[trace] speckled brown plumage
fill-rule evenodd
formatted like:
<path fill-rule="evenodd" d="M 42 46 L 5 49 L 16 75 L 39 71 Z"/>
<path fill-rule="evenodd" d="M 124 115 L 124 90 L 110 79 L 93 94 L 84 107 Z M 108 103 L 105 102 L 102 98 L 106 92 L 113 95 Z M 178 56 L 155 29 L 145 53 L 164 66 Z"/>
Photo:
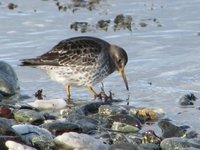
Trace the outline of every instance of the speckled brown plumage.
<path fill-rule="evenodd" d="M 68 86 L 68 91 L 70 86 L 87 86 L 95 95 L 96 93 L 91 86 L 101 81 L 110 74 L 116 70 L 120 71 L 126 84 L 126 88 L 128 89 L 128 86 L 125 74 L 124 73 L 124 68 L 128 60 L 126 52 L 121 48 L 117 46 L 109 44 L 109 43 L 101 39 L 93 37 L 89 37 L 83 36 L 85 37 L 76 37 L 64 40 L 60 42 L 55 46 L 48 52 L 36 58 L 22 60 L 22 66 L 33 66 L 45 70 L 50 77 L 54 80 L 62 83 Z"/>

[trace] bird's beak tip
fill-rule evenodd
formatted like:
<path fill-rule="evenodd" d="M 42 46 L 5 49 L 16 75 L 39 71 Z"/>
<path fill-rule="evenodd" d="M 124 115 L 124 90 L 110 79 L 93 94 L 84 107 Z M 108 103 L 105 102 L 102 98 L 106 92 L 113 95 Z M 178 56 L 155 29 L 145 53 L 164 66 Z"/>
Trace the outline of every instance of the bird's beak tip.
<path fill-rule="evenodd" d="M 119 71 L 124 81 L 127 91 L 129 91 L 128 83 L 125 72 L 124 68 L 120 68 Z"/>

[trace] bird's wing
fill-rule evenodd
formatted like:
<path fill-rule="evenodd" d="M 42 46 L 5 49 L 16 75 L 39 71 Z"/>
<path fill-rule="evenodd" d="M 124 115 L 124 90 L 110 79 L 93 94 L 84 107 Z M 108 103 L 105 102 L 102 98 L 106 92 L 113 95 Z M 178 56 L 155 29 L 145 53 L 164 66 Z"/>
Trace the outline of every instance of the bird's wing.
<path fill-rule="evenodd" d="M 108 45 L 108 43 L 100 39 L 85 37 L 79 38 L 81 37 L 78 38 L 73 38 L 61 41 L 48 52 L 34 59 L 27 59 L 23 60 L 23 64 L 26 65 L 64 65 L 62 66 L 67 65 L 92 65 L 98 62 L 102 51 L 105 50 Z"/>

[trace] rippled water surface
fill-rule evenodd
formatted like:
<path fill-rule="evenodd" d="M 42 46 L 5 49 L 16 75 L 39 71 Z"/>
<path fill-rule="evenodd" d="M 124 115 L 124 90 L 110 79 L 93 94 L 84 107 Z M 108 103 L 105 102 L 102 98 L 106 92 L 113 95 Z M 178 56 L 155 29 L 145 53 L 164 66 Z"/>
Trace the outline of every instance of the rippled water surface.
<path fill-rule="evenodd" d="M 19 6 L 15 10 L 10 10 L 7 8 L 8 0 L 0 0 L 0 59 L 6 61 L 12 65 L 17 72 L 20 82 L 22 94 L 27 94 L 31 96 L 39 89 L 43 89 L 48 98 L 65 98 L 65 88 L 61 85 L 49 79 L 46 74 L 39 70 L 32 68 L 18 66 L 20 63 L 19 59 L 35 57 L 42 54 L 49 50 L 61 40 L 75 36 L 88 35 L 98 37 L 123 47 L 128 52 L 129 61 L 127 65 L 126 70 L 130 88 L 130 105 L 141 107 L 162 107 L 167 113 L 167 117 L 175 120 L 179 125 L 186 124 L 191 126 L 191 128 L 200 131 L 199 121 L 200 110 L 197 109 L 200 105 L 199 99 L 196 101 L 194 106 L 189 108 L 181 108 L 178 103 L 179 98 L 184 95 L 192 92 L 199 98 L 200 94 L 200 14 L 200 0 L 178 0 L 174 1 L 152 0 L 105 0 L 95 7 L 93 11 L 83 8 L 72 13 L 72 10 L 60 11 L 59 12 L 54 0 L 44 1 L 39 0 L 29 1 L 16 0 L 13 2 Z M 108 32 L 99 30 L 82 33 L 70 29 L 70 24 L 75 21 L 87 21 L 94 26 L 99 19 L 114 19 L 117 14 L 131 15 L 133 19 L 132 31 L 127 30 L 113 31 L 112 26 L 109 27 Z M 124 83 L 117 72 L 105 79 L 104 83 L 106 91 L 112 90 L 117 98 L 126 99 L 128 94 L 125 89 Z M 72 95 L 74 99 L 92 99 L 92 95 L 84 88 L 73 88 Z M 139 26 L 141 22 L 145 22 L 148 26 L 144 27 Z M 100 85 L 96 85 L 95 89 L 100 89 Z M 64 4 L 64 1 L 59 2 Z"/>

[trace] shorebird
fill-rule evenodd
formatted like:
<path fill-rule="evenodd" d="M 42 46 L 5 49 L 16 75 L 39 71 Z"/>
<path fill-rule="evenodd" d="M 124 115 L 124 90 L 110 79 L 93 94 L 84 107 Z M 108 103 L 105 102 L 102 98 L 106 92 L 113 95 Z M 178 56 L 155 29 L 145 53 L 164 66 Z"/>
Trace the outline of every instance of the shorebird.
<path fill-rule="evenodd" d="M 86 87 L 93 93 L 95 98 L 99 96 L 92 86 L 100 82 L 109 75 L 115 71 L 119 71 L 124 81 L 127 90 L 129 90 L 127 79 L 125 73 L 125 67 L 127 63 L 128 59 L 127 54 L 124 49 L 118 46 L 110 44 L 103 40 L 98 38 L 86 36 L 80 36 L 82 37 L 77 37 L 66 39 L 61 41 L 51 49 L 51 50 L 44 54 L 35 58 L 27 59 L 22 59 L 22 66 L 30 66 L 42 69 L 48 74 L 51 79 L 66 85 L 66 91 L 68 100 L 71 98 L 71 93 L 70 88 L 71 86 Z"/>

